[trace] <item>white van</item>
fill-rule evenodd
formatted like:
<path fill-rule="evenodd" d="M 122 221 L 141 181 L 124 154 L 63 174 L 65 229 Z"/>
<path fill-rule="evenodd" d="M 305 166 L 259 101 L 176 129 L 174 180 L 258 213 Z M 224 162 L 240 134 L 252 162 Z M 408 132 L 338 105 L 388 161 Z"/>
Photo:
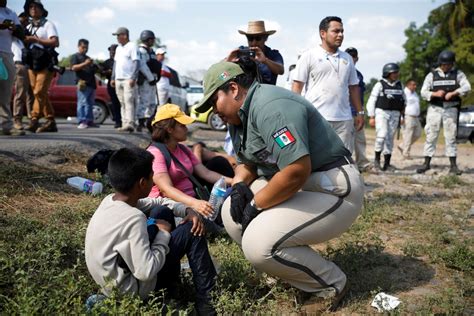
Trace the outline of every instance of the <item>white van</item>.
<path fill-rule="evenodd" d="M 169 94 L 169 98 L 168 102 L 178 105 L 183 112 L 188 112 L 187 93 L 185 89 L 180 82 L 179 75 L 175 70 L 168 66 L 172 76 L 169 80 L 170 81 Z"/>

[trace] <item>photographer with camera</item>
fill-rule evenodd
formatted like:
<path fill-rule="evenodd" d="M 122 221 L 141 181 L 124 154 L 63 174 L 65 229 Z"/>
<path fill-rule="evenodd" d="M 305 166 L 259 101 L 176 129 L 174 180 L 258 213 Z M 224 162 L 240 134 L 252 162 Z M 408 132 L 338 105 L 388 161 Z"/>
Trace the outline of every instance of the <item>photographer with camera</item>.
<path fill-rule="evenodd" d="M 255 78 L 258 82 L 266 84 L 276 85 L 277 76 L 284 74 L 284 65 L 283 58 L 279 51 L 271 48 L 265 45 L 269 35 L 275 34 L 275 30 L 266 31 L 264 21 L 249 21 L 247 32 L 240 30 L 238 32 L 246 36 L 248 43 L 248 47 L 242 46 L 230 52 L 225 61 L 235 62 L 243 69 L 245 73 Z M 227 131 L 224 148 L 229 155 L 234 156 L 234 151 L 229 132 Z"/>
<path fill-rule="evenodd" d="M 240 30 L 238 32 L 246 36 L 248 43 L 248 47 L 242 46 L 230 52 L 225 61 L 237 62 L 244 68 L 251 69 L 253 61 L 257 64 L 255 77 L 262 83 L 275 85 L 277 80 L 277 76 L 284 74 L 284 67 L 283 58 L 278 50 L 272 49 L 265 45 L 269 35 L 273 34 L 277 31 L 273 30 L 266 31 L 264 21 L 249 21 L 247 32 Z"/>
<path fill-rule="evenodd" d="M 85 129 L 89 127 L 98 127 L 94 124 L 93 107 L 95 101 L 96 85 L 95 73 L 98 71 L 98 67 L 89 56 L 86 55 L 89 45 L 89 41 L 85 39 L 80 39 L 78 42 L 78 52 L 71 57 L 71 70 L 76 73 L 77 93 L 77 111 L 78 129 Z"/>
<path fill-rule="evenodd" d="M 48 14 L 40 0 L 27 0 L 24 7 L 31 19 L 31 23 L 27 27 L 27 35 L 24 40 L 27 46 L 25 61 L 29 66 L 29 77 L 35 100 L 34 100 L 30 123 L 28 130 L 38 133 L 45 132 L 58 132 L 55 120 L 54 111 L 49 99 L 48 92 L 50 85 L 56 71 L 63 71 L 58 65 L 57 53 L 54 49 L 59 46 L 59 39 L 56 27 L 52 22 L 46 19 Z M 46 118 L 46 122 L 40 126 L 38 121 L 42 115 Z"/>
<path fill-rule="evenodd" d="M 1 126 L 0 135 L 24 135 L 23 131 L 13 128 L 12 113 L 10 107 L 10 102 L 13 84 L 15 77 L 15 69 L 13 59 L 12 47 L 13 37 L 22 39 L 24 35 L 23 31 L 16 13 L 8 8 L 6 0 L 0 0 L 0 122 Z"/>

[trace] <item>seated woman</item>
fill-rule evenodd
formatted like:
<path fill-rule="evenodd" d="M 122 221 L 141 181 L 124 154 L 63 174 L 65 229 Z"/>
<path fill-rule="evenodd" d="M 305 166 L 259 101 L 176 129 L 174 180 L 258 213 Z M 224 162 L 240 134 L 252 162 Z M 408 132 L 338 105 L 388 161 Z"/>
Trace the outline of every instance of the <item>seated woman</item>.
<path fill-rule="evenodd" d="M 165 196 L 187 205 L 206 217 L 212 214 L 213 210 L 209 202 L 197 198 L 194 189 L 193 184 L 188 175 L 184 170 L 171 159 L 169 169 L 167 164 L 166 159 L 162 152 L 157 146 L 155 142 L 164 144 L 170 153 L 186 168 L 189 173 L 194 175 L 201 180 L 203 185 L 211 185 L 223 176 L 228 185 L 232 184 L 233 170 L 228 161 L 222 157 L 218 157 L 221 163 L 212 163 L 214 171 L 209 169 L 201 163 L 191 150 L 184 146 L 178 146 L 179 142 L 184 142 L 187 138 L 187 129 L 186 125 L 192 123 L 194 119 L 184 114 L 177 105 L 171 104 L 165 104 L 158 109 L 152 124 L 152 142 L 147 150 L 154 155 L 153 169 L 154 173 L 153 179 L 155 184 L 152 189 L 149 195 L 150 197 Z M 228 170 L 225 175 L 219 170 Z M 231 174 L 228 173 L 230 168 Z"/>

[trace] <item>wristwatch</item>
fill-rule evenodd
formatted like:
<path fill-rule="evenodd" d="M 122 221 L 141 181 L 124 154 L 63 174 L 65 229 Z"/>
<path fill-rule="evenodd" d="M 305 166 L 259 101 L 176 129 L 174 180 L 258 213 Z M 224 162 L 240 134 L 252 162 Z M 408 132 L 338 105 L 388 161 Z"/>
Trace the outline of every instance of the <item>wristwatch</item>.
<path fill-rule="evenodd" d="M 358 110 L 357 115 L 364 116 L 365 115 L 365 111 L 359 111 Z"/>
<path fill-rule="evenodd" d="M 255 200 L 253 199 L 250 201 L 250 205 L 256 209 L 258 212 L 259 210 L 259 212 L 263 210 L 263 208 L 257 206 Z"/>

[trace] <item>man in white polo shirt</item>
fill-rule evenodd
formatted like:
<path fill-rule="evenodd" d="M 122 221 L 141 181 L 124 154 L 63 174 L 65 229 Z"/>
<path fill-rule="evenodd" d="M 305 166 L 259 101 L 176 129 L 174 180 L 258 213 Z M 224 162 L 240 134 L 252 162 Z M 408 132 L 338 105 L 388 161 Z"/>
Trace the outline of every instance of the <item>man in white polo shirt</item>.
<path fill-rule="evenodd" d="M 334 129 L 346 147 L 352 154 L 354 143 L 354 128 L 359 131 L 364 125 L 364 115 L 360 98 L 359 82 L 352 58 L 348 53 L 338 50 L 344 38 L 342 20 L 338 17 L 330 16 L 323 19 L 319 26 L 319 32 L 322 44 L 303 53 L 297 63 L 293 78 L 292 91 L 300 95 L 305 86 L 305 96 L 318 110 Z M 350 102 L 356 107 L 357 115 L 353 120 L 351 112 Z"/>
<path fill-rule="evenodd" d="M 419 119 L 420 111 L 420 100 L 418 95 L 416 91 L 417 85 L 413 79 L 408 79 L 404 91 L 406 99 L 406 106 L 404 114 L 403 141 L 402 145 L 398 147 L 405 159 L 411 159 L 410 152 L 411 147 L 413 143 L 420 138 L 422 131 L 422 127 Z"/>
<path fill-rule="evenodd" d="M 113 35 L 117 36 L 118 47 L 116 49 L 111 85 L 115 87 L 117 96 L 121 104 L 122 127 L 117 130 L 120 132 L 133 132 L 135 129 L 135 112 L 137 89 L 136 83 L 139 69 L 139 58 L 137 45 L 129 40 L 129 32 L 127 28 L 123 27 L 119 27 Z"/>

